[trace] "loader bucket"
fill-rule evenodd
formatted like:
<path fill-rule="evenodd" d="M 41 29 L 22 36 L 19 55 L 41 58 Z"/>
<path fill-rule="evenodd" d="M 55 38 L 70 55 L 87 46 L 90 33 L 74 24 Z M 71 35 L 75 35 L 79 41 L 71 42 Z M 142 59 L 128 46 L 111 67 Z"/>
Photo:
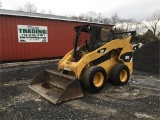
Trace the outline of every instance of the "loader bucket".
<path fill-rule="evenodd" d="M 51 102 L 55 104 L 60 103 L 60 102 L 69 100 L 77 98 L 83 97 L 83 95 L 82 91 L 81 86 L 78 79 L 74 77 L 63 74 L 50 70 L 45 70 L 38 74 L 30 84 L 29 87 L 30 88 L 45 98 Z"/>

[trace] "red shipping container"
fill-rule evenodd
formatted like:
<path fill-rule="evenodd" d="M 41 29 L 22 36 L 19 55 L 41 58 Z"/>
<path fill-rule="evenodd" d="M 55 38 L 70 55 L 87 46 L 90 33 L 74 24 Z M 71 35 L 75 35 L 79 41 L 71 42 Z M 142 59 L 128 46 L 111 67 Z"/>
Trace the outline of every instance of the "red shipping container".
<path fill-rule="evenodd" d="M 22 60 L 39 59 L 43 58 L 44 59 L 58 57 L 63 56 L 68 52 L 73 49 L 73 40 L 75 33 L 74 31 L 74 27 L 79 25 L 90 24 L 87 22 L 79 21 L 75 21 L 65 17 L 61 16 L 48 15 L 35 13 L 20 12 L 8 10 L 5 10 L 1 9 L 0 12 L 0 61 L 9 61 Z M 48 42 L 19 42 L 18 39 L 18 25 L 41 26 L 45 26 L 47 29 L 48 33 Z M 106 26 L 112 28 L 113 26 L 114 25 L 98 24 L 101 25 Z M 97 23 L 93 23 L 91 24 L 95 24 Z"/>

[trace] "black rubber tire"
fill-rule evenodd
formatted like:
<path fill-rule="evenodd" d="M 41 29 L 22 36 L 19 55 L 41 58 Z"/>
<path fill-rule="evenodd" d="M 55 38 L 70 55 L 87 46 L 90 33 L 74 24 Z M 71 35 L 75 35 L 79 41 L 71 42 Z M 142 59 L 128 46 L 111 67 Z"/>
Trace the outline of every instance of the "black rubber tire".
<path fill-rule="evenodd" d="M 102 67 L 96 66 L 90 66 L 92 67 L 88 67 L 90 68 L 84 71 L 83 79 L 83 83 L 85 87 L 86 88 L 90 90 L 91 92 L 96 93 L 94 92 L 99 92 L 104 86 L 106 82 L 107 78 L 106 72 L 105 71 Z M 93 78 L 94 80 L 94 76 L 97 72 L 98 74 L 98 72 L 103 75 L 103 79 L 104 77 L 103 82 L 99 87 L 98 85 L 98 87 L 94 85 Z"/>
<path fill-rule="evenodd" d="M 118 86 L 122 85 L 126 85 L 128 82 L 130 75 L 130 73 L 128 67 L 124 64 L 116 64 L 112 69 L 110 75 L 110 79 L 113 84 Z M 126 78 L 123 82 L 122 82 L 120 78 L 120 74 L 123 69 L 126 70 L 127 77 Z"/>

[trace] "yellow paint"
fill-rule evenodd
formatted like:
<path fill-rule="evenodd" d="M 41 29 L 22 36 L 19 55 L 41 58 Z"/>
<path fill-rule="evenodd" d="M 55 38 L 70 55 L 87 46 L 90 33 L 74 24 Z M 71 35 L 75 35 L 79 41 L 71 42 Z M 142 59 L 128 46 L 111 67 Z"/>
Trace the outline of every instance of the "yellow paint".
<path fill-rule="evenodd" d="M 89 53 L 87 51 L 85 54 L 83 53 L 82 57 L 78 62 L 74 62 L 74 58 L 72 57 L 73 53 L 73 50 L 66 54 L 61 60 L 58 64 L 58 71 L 65 69 L 63 68 L 68 69 L 75 73 L 75 76 L 79 79 L 80 79 L 82 71 L 86 69 L 90 66 L 91 66 L 91 61 L 95 60 L 99 58 L 110 51 L 115 50 L 120 52 L 120 54 L 119 56 L 114 54 L 112 51 L 111 56 L 111 58 L 109 60 L 105 61 L 104 62 L 99 64 L 98 66 L 100 66 L 104 68 L 106 72 L 108 77 L 109 77 L 110 72 L 112 68 L 115 64 L 122 63 L 123 63 L 128 66 L 130 73 L 131 74 L 132 74 L 132 70 L 133 64 L 132 66 L 133 62 L 132 61 L 128 62 L 125 62 L 122 60 L 120 58 L 121 55 L 127 52 L 132 52 L 132 47 L 130 43 L 129 43 L 131 39 L 131 36 L 125 39 L 117 39 L 113 40 L 108 43 L 105 44 L 99 48 Z M 98 49 L 99 50 L 103 48 L 106 48 L 106 52 L 104 53 L 97 53 Z M 80 47 L 79 51 L 77 51 L 78 53 L 81 49 L 82 51 L 82 47 Z"/>
<path fill-rule="evenodd" d="M 121 82 L 125 82 L 127 79 L 127 75 L 128 77 L 126 69 L 122 69 L 120 73 L 120 78 Z"/>
<path fill-rule="evenodd" d="M 93 82 L 96 87 L 99 87 L 103 84 L 104 78 L 103 74 L 100 72 L 98 72 L 94 75 Z"/>

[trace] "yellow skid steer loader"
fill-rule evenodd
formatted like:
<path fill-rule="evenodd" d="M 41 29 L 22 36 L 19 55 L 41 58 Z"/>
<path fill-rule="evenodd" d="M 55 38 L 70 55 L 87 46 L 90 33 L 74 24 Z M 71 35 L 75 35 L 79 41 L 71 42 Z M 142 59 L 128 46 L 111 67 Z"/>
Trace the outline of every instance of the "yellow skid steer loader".
<path fill-rule="evenodd" d="M 57 67 L 57 71 L 47 70 L 43 71 L 36 76 L 29 86 L 30 88 L 48 100 L 55 104 L 65 101 L 77 98 L 83 97 L 83 93 L 81 88 L 81 84 L 84 84 L 84 88 L 85 87 L 92 92 L 98 92 L 103 88 L 105 84 L 107 79 L 110 79 L 113 84 L 118 85 L 126 85 L 132 72 L 132 46 L 131 42 L 135 37 L 136 32 L 134 31 L 116 33 L 111 29 L 104 27 L 93 25 L 85 25 L 83 26 L 77 26 L 74 28 L 76 35 L 74 41 L 74 49 L 66 54 L 59 62 Z M 116 35 L 123 36 L 126 34 L 131 34 L 126 37 L 121 39 L 116 37 Z"/>

